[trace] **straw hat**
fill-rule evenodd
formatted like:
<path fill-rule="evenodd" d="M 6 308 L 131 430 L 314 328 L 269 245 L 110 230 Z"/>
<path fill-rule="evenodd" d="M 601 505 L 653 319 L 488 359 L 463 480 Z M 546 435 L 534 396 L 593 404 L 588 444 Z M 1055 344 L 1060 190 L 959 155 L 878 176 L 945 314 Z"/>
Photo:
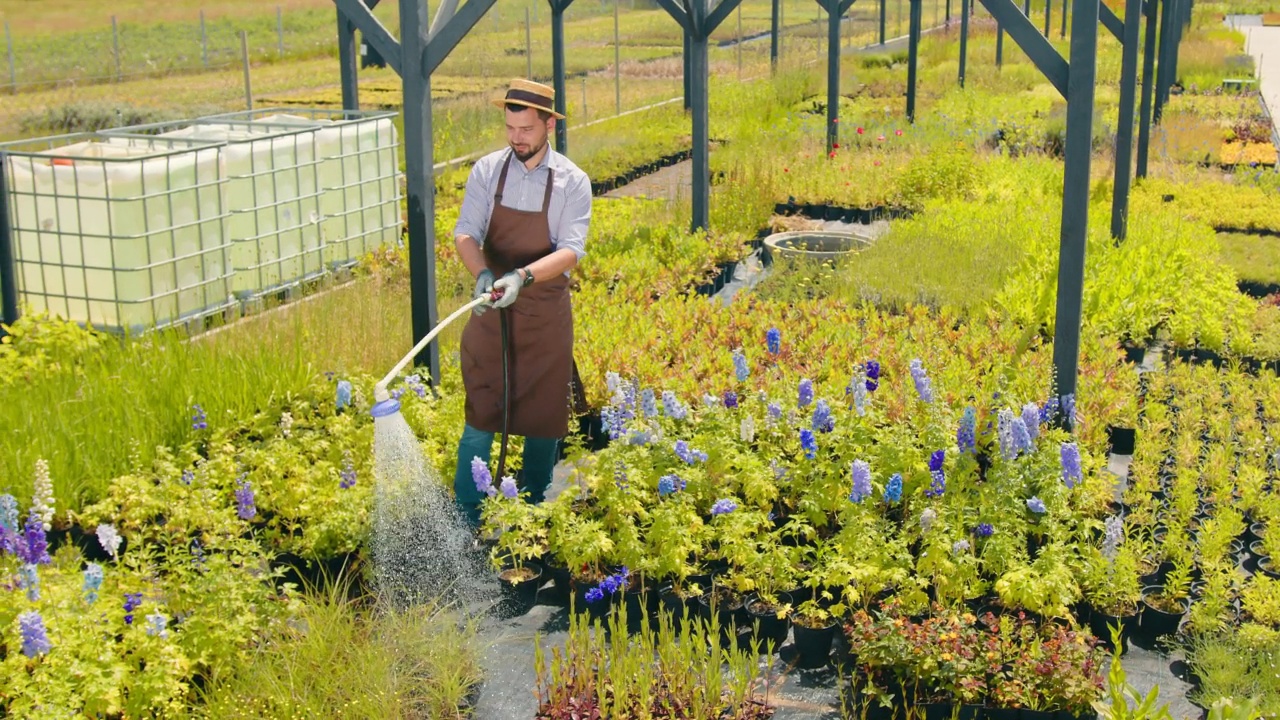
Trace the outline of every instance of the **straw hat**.
<path fill-rule="evenodd" d="M 546 111 L 558 119 L 565 119 L 565 116 L 554 110 L 554 89 L 543 84 L 518 78 L 513 79 L 504 97 L 491 100 L 492 104 L 497 107 L 504 107 L 508 104 L 518 105 Z"/>

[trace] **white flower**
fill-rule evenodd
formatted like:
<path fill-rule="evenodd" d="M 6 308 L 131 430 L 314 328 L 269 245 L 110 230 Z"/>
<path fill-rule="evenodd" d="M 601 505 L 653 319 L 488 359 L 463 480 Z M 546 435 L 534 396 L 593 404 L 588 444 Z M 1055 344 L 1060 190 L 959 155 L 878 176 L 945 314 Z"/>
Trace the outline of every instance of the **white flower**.
<path fill-rule="evenodd" d="M 100 524 L 95 531 L 100 544 L 105 551 L 115 559 L 121 542 L 121 538 L 114 526 L 107 524 Z"/>
<path fill-rule="evenodd" d="M 748 414 L 741 420 L 740 427 L 740 436 L 743 443 L 750 443 L 754 441 L 756 430 L 754 416 Z"/>
<path fill-rule="evenodd" d="M 291 435 L 291 430 L 293 423 L 293 419 L 291 413 L 288 411 L 284 411 L 282 415 L 280 423 L 280 427 L 285 438 L 289 438 Z"/>
<path fill-rule="evenodd" d="M 937 514 L 935 510 L 931 508 L 927 508 L 921 513 L 920 522 L 921 530 L 927 532 L 936 520 Z"/>
<path fill-rule="evenodd" d="M 41 521 L 46 532 L 52 530 L 52 521 L 54 514 L 54 501 L 53 488 L 47 461 L 42 458 L 36 461 L 33 498 L 32 505 Z"/>

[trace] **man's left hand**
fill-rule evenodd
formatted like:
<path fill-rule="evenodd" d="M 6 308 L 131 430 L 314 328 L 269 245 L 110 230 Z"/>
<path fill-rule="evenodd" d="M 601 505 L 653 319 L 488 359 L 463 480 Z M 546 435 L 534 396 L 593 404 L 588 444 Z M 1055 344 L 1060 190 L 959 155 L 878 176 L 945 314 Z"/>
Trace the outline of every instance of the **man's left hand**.
<path fill-rule="evenodd" d="M 504 308 L 513 304 L 516 300 L 520 290 L 523 285 L 523 280 L 519 272 L 513 271 L 506 274 L 493 284 L 493 290 L 502 290 L 502 296 L 493 302 L 493 307 L 498 308 Z"/>

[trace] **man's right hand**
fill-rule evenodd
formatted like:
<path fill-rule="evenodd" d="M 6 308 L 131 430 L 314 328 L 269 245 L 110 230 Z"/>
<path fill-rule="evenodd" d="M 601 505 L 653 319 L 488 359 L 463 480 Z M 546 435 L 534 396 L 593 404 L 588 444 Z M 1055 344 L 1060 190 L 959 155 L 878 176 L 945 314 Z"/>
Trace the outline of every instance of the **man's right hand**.
<path fill-rule="evenodd" d="M 482 296 L 489 296 L 492 292 L 495 280 L 495 276 L 489 269 L 485 268 L 478 274 L 472 299 L 473 301 Z M 478 316 L 482 314 L 490 307 L 484 303 L 473 308 L 473 314 Z"/>

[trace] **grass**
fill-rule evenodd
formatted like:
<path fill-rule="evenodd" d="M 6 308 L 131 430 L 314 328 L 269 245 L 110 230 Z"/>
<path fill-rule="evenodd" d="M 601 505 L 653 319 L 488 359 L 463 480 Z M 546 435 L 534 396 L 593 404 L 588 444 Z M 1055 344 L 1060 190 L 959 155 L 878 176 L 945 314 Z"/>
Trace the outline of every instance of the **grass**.
<path fill-rule="evenodd" d="M 1221 260 L 1233 269 L 1240 279 L 1267 285 L 1280 283 L 1280 238 L 1245 234 L 1221 233 L 1218 237 L 1221 248 Z"/>
<path fill-rule="evenodd" d="M 218 679 L 209 689 L 199 715 L 210 718 L 308 717 L 377 718 L 459 718 L 481 677 L 474 621 L 465 625 L 450 612 L 425 604 L 401 611 L 369 606 L 368 601 L 348 601 L 343 580 L 302 598 L 300 611 L 288 625 L 276 628 L 232 677 Z"/>

